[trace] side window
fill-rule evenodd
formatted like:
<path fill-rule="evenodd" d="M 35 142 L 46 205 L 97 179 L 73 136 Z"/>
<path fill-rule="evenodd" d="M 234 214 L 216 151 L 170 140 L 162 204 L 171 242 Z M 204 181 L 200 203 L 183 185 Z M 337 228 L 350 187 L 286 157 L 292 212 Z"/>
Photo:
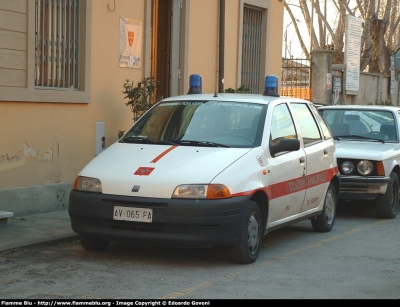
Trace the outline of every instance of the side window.
<path fill-rule="evenodd" d="M 273 111 L 271 125 L 271 141 L 272 145 L 277 145 L 281 139 L 298 139 L 296 132 L 294 123 L 289 110 L 286 104 L 280 104 L 275 107 Z"/>
<path fill-rule="evenodd" d="M 293 108 L 295 115 L 299 123 L 301 132 L 303 139 L 305 147 L 311 144 L 322 140 L 319 130 L 318 126 L 311 112 L 306 103 L 291 103 L 291 107 Z"/>
<path fill-rule="evenodd" d="M 321 114 L 325 121 L 328 125 L 330 128 L 333 123 L 337 123 L 341 122 L 341 118 L 339 119 L 335 118 L 335 114 L 338 115 L 336 112 L 330 112 L 327 110 L 320 110 Z"/>
<path fill-rule="evenodd" d="M 327 124 L 320 114 L 317 109 L 314 105 L 310 105 L 311 111 L 312 111 L 320 126 L 322 130 L 322 132 L 326 140 L 327 139 L 332 138 L 332 135 L 327 125 Z"/>

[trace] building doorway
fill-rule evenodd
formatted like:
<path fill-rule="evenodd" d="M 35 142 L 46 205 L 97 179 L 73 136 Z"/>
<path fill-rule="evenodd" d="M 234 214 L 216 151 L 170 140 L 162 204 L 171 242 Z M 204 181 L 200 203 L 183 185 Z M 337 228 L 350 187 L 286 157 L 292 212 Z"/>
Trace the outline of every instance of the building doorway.
<path fill-rule="evenodd" d="M 172 26 L 172 6 L 173 0 L 152 0 L 152 23 L 151 44 L 152 42 L 151 51 L 151 74 L 158 82 L 156 95 L 158 99 L 170 97 L 171 67 L 171 48 Z"/>

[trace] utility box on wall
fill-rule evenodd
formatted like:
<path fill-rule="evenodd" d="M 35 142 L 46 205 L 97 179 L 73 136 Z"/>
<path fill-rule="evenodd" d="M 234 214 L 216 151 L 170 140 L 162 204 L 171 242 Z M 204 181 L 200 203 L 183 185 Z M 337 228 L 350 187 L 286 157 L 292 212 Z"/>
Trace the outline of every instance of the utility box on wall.
<path fill-rule="evenodd" d="M 95 156 L 96 156 L 102 152 L 105 148 L 105 122 L 96 122 L 95 141 Z"/>

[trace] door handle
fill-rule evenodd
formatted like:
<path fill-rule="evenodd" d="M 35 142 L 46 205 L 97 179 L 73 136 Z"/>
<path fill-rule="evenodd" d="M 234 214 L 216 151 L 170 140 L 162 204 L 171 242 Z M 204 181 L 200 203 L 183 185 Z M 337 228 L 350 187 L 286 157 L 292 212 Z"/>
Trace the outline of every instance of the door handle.
<path fill-rule="evenodd" d="M 328 154 L 328 150 L 326 149 L 324 149 L 324 155 Z"/>
<path fill-rule="evenodd" d="M 304 163 L 305 162 L 305 158 L 303 157 L 302 157 L 298 160 L 300 160 L 300 163 Z"/>

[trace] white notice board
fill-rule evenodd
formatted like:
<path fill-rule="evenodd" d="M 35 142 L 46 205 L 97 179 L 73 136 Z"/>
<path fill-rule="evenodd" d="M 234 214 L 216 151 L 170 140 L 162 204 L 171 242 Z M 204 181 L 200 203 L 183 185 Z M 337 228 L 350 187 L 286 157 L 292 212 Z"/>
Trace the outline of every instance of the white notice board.
<path fill-rule="evenodd" d="M 119 63 L 119 67 L 137 68 L 140 69 L 142 64 L 142 22 L 135 20 L 127 18 L 120 17 L 120 32 Z"/>
<path fill-rule="evenodd" d="M 345 87 L 346 91 L 359 91 L 360 62 L 361 39 L 362 29 L 362 19 L 360 18 L 349 15 L 346 15 L 346 30 L 345 53 L 346 75 L 346 82 Z"/>

